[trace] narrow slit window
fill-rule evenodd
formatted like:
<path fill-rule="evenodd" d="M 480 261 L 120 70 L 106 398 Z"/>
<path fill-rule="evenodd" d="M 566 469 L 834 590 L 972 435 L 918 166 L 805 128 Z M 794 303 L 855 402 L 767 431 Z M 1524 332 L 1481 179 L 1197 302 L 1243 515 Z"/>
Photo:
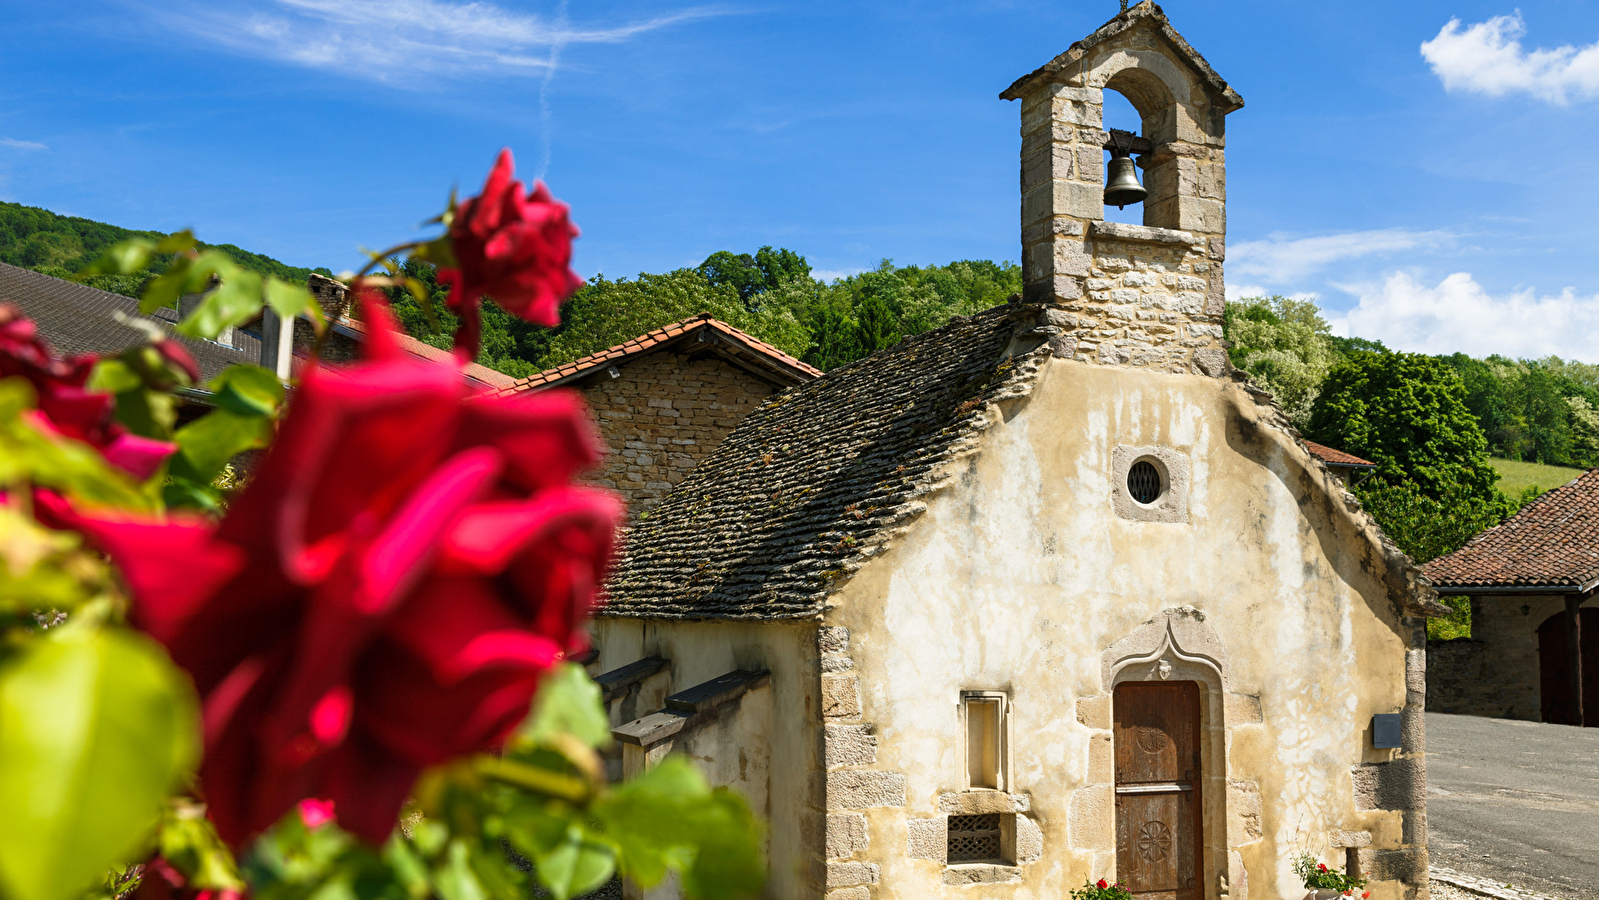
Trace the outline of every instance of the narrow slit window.
<path fill-rule="evenodd" d="M 968 693 L 963 695 L 963 705 L 966 729 L 966 750 L 968 785 L 972 789 L 1005 790 L 1005 742 L 1005 699 L 1002 694 L 986 693 Z"/>

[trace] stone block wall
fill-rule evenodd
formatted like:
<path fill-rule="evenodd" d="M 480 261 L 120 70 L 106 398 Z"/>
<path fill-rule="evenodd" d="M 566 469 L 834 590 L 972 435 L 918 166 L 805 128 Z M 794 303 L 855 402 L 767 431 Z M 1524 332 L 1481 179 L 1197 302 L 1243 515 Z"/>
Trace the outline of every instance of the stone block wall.
<path fill-rule="evenodd" d="M 1000 95 L 1021 103 L 1021 234 L 1024 295 L 1029 302 L 1062 305 L 1079 320 L 1072 331 L 1069 354 L 1058 345 L 1055 354 L 1088 362 L 1217 375 L 1227 370 L 1221 335 L 1224 246 L 1226 229 L 1225 116 L 1243 103 L 1170 27 L 1158 7 L 1143 3 L 1113 19 L 1088 39 Z M 1121 92 L 1140 113 L 1146 170 L 1143 227 L 1104 222 L 1105 147 L 1109 137 L 1102 118 L 1105 91 Z"/>
<path fill-rule="evenodd" d="M 1537 628 L 1551 616 L 1565 613 L 1565 598 L 1551 595 L 1506 595 L 1474 598 L 1472 602 L 1472 636 L 1468 639 L 1428 642 L 1427 707 L 1429 711 L 1531 721 L 1541 721 L 1540 662 Z M 1583 606 L 1599 606 L 1599 597 L 1586 602 Z"/>
<path fill-rule="evenodd" d="M 581 390 L 611 451 L 601 471 L 590 480 L 624 494 L 632 516 L 650 510 L 690 473 L 699 460 L 722 442 L 738 423 L 777 388 L 716 356 L 695 357 L 662 351 L 619 365 L 620 378 L 602 376 Z"/>
<path fill-rule="evenodd" d="M 1060 330 L 1050 341 L 1055 356 L 1100 364 L 1149 367 L 1171 372 L 1220 376 L 1228 370 L 1222 334 L 1224 299 L 1212 242 L 1187 232 L 1101 222 L 1091 225 L 1093 252 L 1082 297 L 1057 300 L 1046 314 L 1049 324 Z"/>

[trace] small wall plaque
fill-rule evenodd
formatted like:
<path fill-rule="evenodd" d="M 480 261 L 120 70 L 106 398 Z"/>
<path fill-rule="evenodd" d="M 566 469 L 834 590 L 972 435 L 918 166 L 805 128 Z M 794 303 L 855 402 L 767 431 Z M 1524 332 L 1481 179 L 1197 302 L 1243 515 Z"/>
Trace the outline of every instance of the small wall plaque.
<path fill-rule="evenodd" d="M 1374 749 L 1396 749 L 1402 747 L 1401 728 L 1401 714 L 1375 714 L 1372 721 L 1372 737 Z"/>

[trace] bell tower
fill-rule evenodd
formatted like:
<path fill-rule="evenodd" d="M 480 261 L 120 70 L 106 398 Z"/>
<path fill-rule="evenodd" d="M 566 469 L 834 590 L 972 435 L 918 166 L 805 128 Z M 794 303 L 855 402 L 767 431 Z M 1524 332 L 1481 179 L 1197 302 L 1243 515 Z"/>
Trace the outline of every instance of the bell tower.
<path fill-rule="evenodd" d="M 1116 17 L 1048 63 L 1013 83 L 1000 98 L 1021 101 L 1021 223 L 1025 300 L 1059 307 L 1053 319 L 1063 330 L 1051 342 L 1058 356 L 1105 364 L 1141 366 L 1218 376 L 1228 369 L 1221 331 L 1224 304 L 1225 212 L 1224 116 L 1242 107 L 1243 100 L 1175 30 L 1154 0 L 1145 0 Z M 1104 221 L 1106 152 L 1112 148 L 1137 157 L 1147 191 L 1142 227 Z M 1141 116 L 1141 134 L 1107 133 L 1102 119 L 1103 91 L 1124 94 Z"/>

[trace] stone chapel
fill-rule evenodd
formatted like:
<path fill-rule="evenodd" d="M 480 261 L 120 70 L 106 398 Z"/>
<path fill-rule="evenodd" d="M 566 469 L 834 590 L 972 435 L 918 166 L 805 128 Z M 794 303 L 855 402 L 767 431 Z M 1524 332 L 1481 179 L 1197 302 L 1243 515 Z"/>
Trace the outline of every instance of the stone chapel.
<path fill-rule="evenodd" d="M 1119 879 L 1139 897 L 1166 900 L 1298 900 L 1306 894 L 1290 867 L 1302 852 L 1370 879 L 1372 900 L 1427 897 L 1424 743 L 1425 616 L 1444 613 L 1426 579 L 1382 534 L 1331 470 L 1306 447 L 1267 394 L 1230 369 L 1221 337 L 1225 243 L 1224 121 L 1244 102 L 1148 1 L 1123 13 L 1001 94 L 1020 104 L 1024 296 L 768 396 L 631 532 L 596 624 L 594 669 L 612 712 L 618 776 L 641 770 L 668 753 L 689 754 L 715 782 L 736 787 L 769 822 L 770 898 L 924 900 L 928 897 L 1061 898 L 1090 879 Z M 1122 92 L 1143 117 L 1135 151 L 1147 164 L 1144 226 L 1106 223 L 1102 196 L 1107 142 L 1100 111 L 1105 90 Z"/>

